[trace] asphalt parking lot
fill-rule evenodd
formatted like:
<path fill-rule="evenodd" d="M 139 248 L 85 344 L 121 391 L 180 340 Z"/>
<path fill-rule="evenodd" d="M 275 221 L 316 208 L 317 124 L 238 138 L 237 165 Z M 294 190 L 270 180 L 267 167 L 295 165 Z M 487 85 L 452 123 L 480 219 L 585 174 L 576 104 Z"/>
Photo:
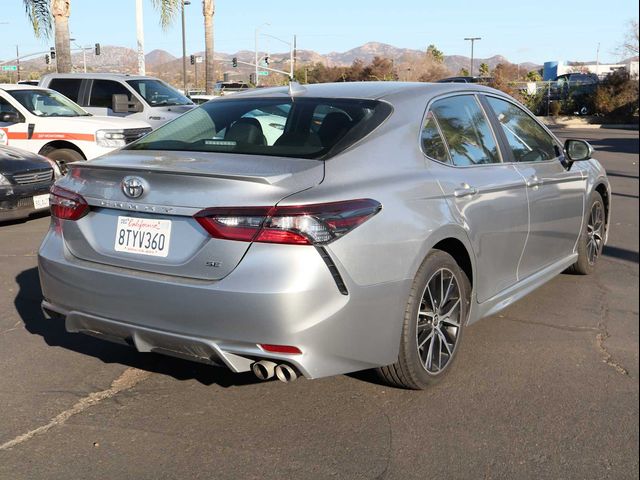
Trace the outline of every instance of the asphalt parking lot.
<path fill-rule="evenodd" d="M 610 241 L 596 273 L 588 278 L 563 274 L 510 308 L 469 328 L 455 369 L 440 385 L 424 392 L 398 390 L 382 385 L 368 372 L 311 381 L 302 379 L 288 385 L 275 381 L 261 383 L 250 374 L 234 375 L 226 371 L 153 354 L 140 354 L 130 349 L 85 336 L 66 333 L 62 323 L 43 318 L 35 254 L 49 223 L 48 216 L 0 226 L 0 479 L 206 478 L 211 479 L 276 479 L 549 478 L 638 478 L 638 131 L 596 130 L 557 130 L 559 136 L 589 139 L 609 173 L 613 189 L 613 217 Z"/>

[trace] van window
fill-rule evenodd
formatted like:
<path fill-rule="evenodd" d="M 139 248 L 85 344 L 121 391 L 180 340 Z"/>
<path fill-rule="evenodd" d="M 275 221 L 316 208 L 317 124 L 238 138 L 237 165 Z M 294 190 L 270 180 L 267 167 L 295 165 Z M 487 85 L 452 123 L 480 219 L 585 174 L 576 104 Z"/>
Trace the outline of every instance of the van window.
<path fill-rule="evenodd" d="M 94 107 L 100 107 L 111 108 L 113 104 L 112 97 L 115 94 L 123 94 L 127 95 L 129 100 L 131 100 L 131 92 L 123 85 L 117 82 L 109 80 L 94 80 L 91 91 L 89 106 Z"/>
<path fill-rule="evenodd" d="M 79 98 L 82 79 L 76 78 L 54 78 L 49 84 L 48 88 L 52 89 L 57 91 L 71 100 L 78 103 Z"/>
<path fill-rule="evenodd" d="M 144 79 L 142 80 L 130 80 L 126 82 L 140 95 L 141 95 L 150 106 L 165 106 L 190 105 L 194 104 L 188 98 L 178 91 L 165 83 L 155 79 Z"/>

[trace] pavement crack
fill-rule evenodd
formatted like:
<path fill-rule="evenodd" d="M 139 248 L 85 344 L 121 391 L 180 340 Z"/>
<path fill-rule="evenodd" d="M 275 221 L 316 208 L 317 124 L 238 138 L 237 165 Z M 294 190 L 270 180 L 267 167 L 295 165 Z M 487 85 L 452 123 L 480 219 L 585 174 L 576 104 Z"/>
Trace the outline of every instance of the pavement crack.
<path fill-rule="evenodd" d="M 17 321 L 13 326 L 5 330 L 1 331 L 0 330 L 0 335 L 3 335 L 12 331 L 17 330 L 22 321 Z"/>
<path fill-rule="evenodd" d="M 597 327 L 579 326 L 575 326 L 559 324 L 552 323 L 538 322 L 515 318 L 512 317 L 500 316 L 501 319 L 524 324 L 540 326 L 573 332 L 600 332 L 600 329 Z"/>
<path fill-rule="evenodd" d="M 607 290 L 602 285 L 597 284 L 600 289 L 605 300 L 602 304 L 600 316 L 597 327 L 599 332 L 596 336 L 596 344 L 599 351 L 603 358 L 602 361 L 622 375 L 628 376 L 629 374 L 628 370 L 615 360 L 605 345 L 606 340 L 611 336 L 608 331 L 607 325 L 610 315 L 608 303 L 606 300 L 607 296 Z"/>
<path fill-rule="evenodd" d="M 149 377 L 152 373 L 134 368 L 127 368 L 120 376 L 113 381 L 108 389 L 91 393 L 81 399 L 69 409 L 62 412 L 55 417 L 48 423 L 18 436 L 11 440 L 0 445 L 0 451 L 9 449 L 25 442 L 38 435 L 44 434 L 53 428 L 63 424 L 73 416 L 82 412 L 88 408 L 116 395 L 121 392 L 132 388 Z"/>

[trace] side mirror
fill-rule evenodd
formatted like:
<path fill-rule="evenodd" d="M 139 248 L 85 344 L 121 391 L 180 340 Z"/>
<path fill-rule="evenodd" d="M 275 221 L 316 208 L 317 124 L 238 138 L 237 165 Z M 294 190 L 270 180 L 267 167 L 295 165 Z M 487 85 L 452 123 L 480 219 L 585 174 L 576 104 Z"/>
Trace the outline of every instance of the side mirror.
<path fill-rule="evenodd" d="M 571 162 L 588 160 L 592 158 L 594 151 L 593 147 L 587 142 L 583 140 L 573 139 L 567 139 L 564 144 L 564 148 L 567 159 Z"/>
<path fill-rule="evenodd" d="M 0 122 L 7 123 L 20 123 L 24 122 L 24 120 L 21 115 L 17 112 L 2 112 L 4 113 L 0 113 Z"/>
<path fill-rule="evenodd" d="M 132 113 L 141 112 L 143 108 L 141 103 L 135 99 L 130 102 L 128 95 L 124 94 L 112 94 L 112 109 L 114 113 Z"/>

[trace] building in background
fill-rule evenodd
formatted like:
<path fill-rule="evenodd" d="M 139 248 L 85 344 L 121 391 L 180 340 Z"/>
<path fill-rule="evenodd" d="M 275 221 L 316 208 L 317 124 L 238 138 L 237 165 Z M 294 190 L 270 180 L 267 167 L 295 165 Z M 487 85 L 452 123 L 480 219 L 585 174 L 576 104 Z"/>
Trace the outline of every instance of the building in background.
<path fill-rule="evenodd" d="M 562 61 L 549 61 L 544 63 L 543 70 L 543 80 L 554 80 L 559 76 L 572 73 L 592 73 L 602 77 L 619 70 L 624 69 L 630 72 L 632 77 L 638 78 L 638 60 L 634 59 L 624 63 L 614 64 L 605 64 L 592 62 L 586 63 Z"/>

